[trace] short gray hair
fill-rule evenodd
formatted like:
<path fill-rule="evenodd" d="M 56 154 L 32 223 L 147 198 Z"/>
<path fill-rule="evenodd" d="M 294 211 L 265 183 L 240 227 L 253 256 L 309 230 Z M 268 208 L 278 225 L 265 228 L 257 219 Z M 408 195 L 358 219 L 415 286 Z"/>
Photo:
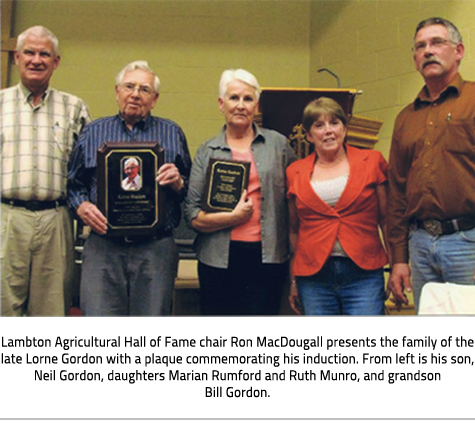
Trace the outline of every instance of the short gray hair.
<path fill-rule="evenodd" d="M 160 81 L 158 77 L 155 73 L 149 66 L 147 61 L 138 60 L 130 63 L 123 68 L 116 76 L 116 84 L 119 85 L 121 84 L 125 74 L 132 71 L 139 69 L 151 73 L 154 77 L 154 89 L 156 93 L 159 93 L 160 87 Z"/>
<path fill-rule="evenodd" d="M 231 83 L 235 81 L 240 81 L 245 83 L 249 85 L 255 89 L 256 100 L 259 100 L 260 94 L 260 87 L 258 82 L 255 76 L 249 72 L 243 69 L 228 69 L 223 72 L 219 84 L 219 97 L 223 100 L 227 90 L 227 86 Z"/>
<path fill-rule="evenodd" d="M 48 29 L 42 26 L 34 26 L 27 29 L 20 34 L 17 39 L 16 51 L 20 52 L 23 47 L 25 40 L 28 36 L 34 36 L 40 38 L 44 38 L 48 39 L 51 43 L 53 48 L 53 53 L 55 57 L 59 55 L 59 42 L 56 36 Z"/>
<path fill-rule="evenodd" d="M 125 168 L 129 165 L 133 165 L 137 167 L 139 166 L 139 162 L 138 162 L 137 158 L 133 157 L 129 157 L 124 163 L 124 168 Z"/>
<path fill-rule="evenodd" d="M 417 35 L 417 34 L 422 28 L 434 25 L 441 25 L 447 28 L 448 33 L 450 40 L 453 44 L 463 43 L 462 37 L 457 27 L 451 22 L 443 18 L 437 17 L 432 17 L 422 21 L 417 25 L 416 30 L 414 36 L 414 41 Z"/>

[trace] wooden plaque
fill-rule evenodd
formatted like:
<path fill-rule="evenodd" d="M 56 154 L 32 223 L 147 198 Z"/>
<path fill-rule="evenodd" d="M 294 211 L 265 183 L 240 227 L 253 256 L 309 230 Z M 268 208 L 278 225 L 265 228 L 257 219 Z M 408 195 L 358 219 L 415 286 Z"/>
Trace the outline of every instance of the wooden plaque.
<path fill-rule="evenodd" d="M 227 211 L 232 211 L 238 203 L 243 191 L 248 187 L 250 168 L 251 163 L 225 159 L 215 159 L 210 160 L 207 171 L 203 210 L 210 212 Z"/>
<path fill-rule="evenodd" d="M 132 143 L 118 142 L 107 142 L 97 151 L 97 205 L 108 221 L 108 227 L 107 234 L 111 236 L 130 236 L 151 235 L 164 225 L 164 221 L 166 217 L 165 204 L 165 193 L 156 181 L 157 170 L 164 162 L 164 150 L 160 147 L 158 142 L 136 142 Z"/>

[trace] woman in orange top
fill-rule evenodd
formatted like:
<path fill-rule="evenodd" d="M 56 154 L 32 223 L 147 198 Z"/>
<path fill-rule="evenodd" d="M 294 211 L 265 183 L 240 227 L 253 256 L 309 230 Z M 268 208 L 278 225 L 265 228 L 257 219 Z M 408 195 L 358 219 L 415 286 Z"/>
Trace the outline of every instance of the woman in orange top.
<path fill-rule="evenodd" d="M 387 163 L 379 151 L 362 150 L 349 146 L 345 143 L 347 131 L 347 117 L 339 104 L 331 99 L 322 97 L 309 103 L 303 113 L 303 124 L 309 141 L 314 144 L 315 152 L 307 157 L 290 165 L 287 170 L 287 176 L 290 222 L 290 241 L 293 252 L 291 272 L 292 278 L 289 300 L 292 307 L 297 313 L 310 315 L 353 314 L 377 315 L 384 313 L 385 294 L 384 289 L 383 267 L 388 261 L 380 236 L 379 227 L 385 232 Z"/>

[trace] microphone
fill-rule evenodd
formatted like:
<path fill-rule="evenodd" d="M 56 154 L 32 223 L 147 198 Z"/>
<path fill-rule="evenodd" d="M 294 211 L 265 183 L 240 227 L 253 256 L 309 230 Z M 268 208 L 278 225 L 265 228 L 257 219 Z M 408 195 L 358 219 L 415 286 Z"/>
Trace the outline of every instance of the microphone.
<path fill-rule="evenodd" d="M 326 68 L 321 68 L 316 71 L 319 73 L 324 71 L 326 72 L 333 76 L 337 81 L 337 87 L 340 88 L 341 88 L 340 80 L 338 76 L 333 72 L 330 70 Z"/>

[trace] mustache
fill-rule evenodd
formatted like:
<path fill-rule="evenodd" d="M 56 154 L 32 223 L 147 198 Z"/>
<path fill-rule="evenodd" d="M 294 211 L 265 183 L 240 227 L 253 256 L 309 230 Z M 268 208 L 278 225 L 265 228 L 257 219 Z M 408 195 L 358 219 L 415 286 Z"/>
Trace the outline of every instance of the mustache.
<path fill-rule="evenodd" d="M 441 65 L 441 62 L 436 57 L 432 56 L 423 61 L 421 65 L 422 65 L 423 68 L 427 65 L 435 63 Z"/>

